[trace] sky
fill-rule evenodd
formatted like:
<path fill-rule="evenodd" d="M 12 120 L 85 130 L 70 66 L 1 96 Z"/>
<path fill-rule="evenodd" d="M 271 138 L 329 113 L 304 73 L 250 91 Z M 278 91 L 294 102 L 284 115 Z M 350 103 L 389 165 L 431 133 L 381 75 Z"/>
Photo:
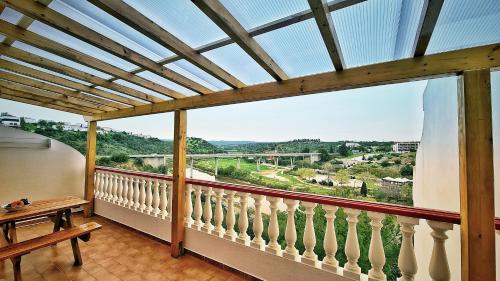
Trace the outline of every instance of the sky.
<path fill-rule="evenodd" d="M 209 140 L 281 141 L 305 138 L 319 138 L 324 141 L 347 140 L 389 140 L 393 141 L 420 140 L 423 118 L 422 97 L 427 81 L 404 83 L 296 97 L 192 110 L 188 110 L 188 136 L 199 137 Z M 98 122 L 98 126 L 103 126 L 125 131 L 149 135 L 163 139 L 172 139 L 173 129 L 173 113 L 165 113 L 146 116 Z M 68 122 L 83 123 L 83 118 L 77 115 L 0 99 L 0 112 L 8 112 L 14 115 Z"/>

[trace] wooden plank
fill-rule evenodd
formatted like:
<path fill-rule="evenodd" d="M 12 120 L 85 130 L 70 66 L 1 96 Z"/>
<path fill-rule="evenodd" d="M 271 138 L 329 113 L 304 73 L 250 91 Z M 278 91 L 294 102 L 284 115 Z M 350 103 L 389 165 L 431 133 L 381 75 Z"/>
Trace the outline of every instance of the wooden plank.
<path fill-rule="evenodd" d="M 84 198 L 90 203 L 85 206 L 84 211 L 84 216 L 88 217 L 93 215 L 94 207 L 94 175 L 95 171 L 96 149 L 97 125 L 95 121 L 88 122 L 87 137 L 87 151 L 86 156 L 85 179 L 85 183 Z"/>
<path fill-rule="evenodd" d="M 116 83 L 110 82 L 100 77 L 75 69 L 56 62 L 22 50 L 17 48 L 0 44 L 0 53 L 27 63 L 35 65 L 72 77 L 95 84 L 95 85 L 105 87 L 122 93 L 149 102 L 159 102 L 165 100 L 154 96 Z"/>
<path fill-rule="evenodd" d="M 0 261 L 14 257 L 23 255 L 27 254 L 32 251 L 46 247 L 54 244 L 60 242 L 83 235 L 93 232 L 102 228 L 102 226 L 95 222 L 90 222 L 64 230 L 38 237 L 0 248 Z"/>
<path fill-rule="evenodd" d="M 143 55 L 129 48 L 118 43 L 99 33 L 94 30 L 87 27 L 70 18 L 63 15 L 39 3 L 29 0 L 1 0 L 8 6 L 34 19 L 39 21 L 97 47 L 129 62 L 138 65 L 163 77 L 201 94 L 211 93 L 212 91 L 204 86 L 181 75 L 157 63 Z"/>
<path fill-rule="evenodd" d="M 186 159 L 186 141 L 187 119 L 187 112 L 184 110 L 176 110 L 174 117 L 174 133 L 173 166 L 173 181 L 172 185 L 173 189 L 172 210 L 172 226 L 171 233 L 172 237 L 171 250 L 171 255 L 176 258 L 184 254 L 185 217 L 184 219 L 185 183 Z"/>
<path fill-rule="evenodd" d="M 0 20 L 0 29 L 2 33 L 11 38 L 33 46 L 87 66 L 124 80 L 173 98 L 182 98 L 184 95 L 151 81 L 135 75 L 119 68 L 90 56 L 49 39 L 9 23 L 3 20 Z"/>
<path fill-rule="evenodd" d="M 104 98 L 119 102 L 126 104 L 135 106 L 144 105 L 145 103 L 137 100 L 125 97 L 112 93 L 102 90 L 93 88 L 68 79 L 63 78 L 43 71 L 38 70 L 22 65 L 12 62 L 6 60 L 0 59 L 0 68 L 38 79 L 53 83 L 80 91 L 85 92 Z"/>
<path fill-rule="evenodd" d="M 425 0 L 421 19 L 420 21 L 416 39 L 415 42 L 414 57 L 419 57 L 425 55 L 426 51 L 439 16 L 444 0 Z"/>
<path fill-rule="evenodd" d="M 483 68 L 492 68 L 500 66 L 500 43 L 490 45 L 430 55 L 418 58 L 411 58 L 348 69 L 338 72 L 330 72 L 295 78 L 280 82 L 272 82 L 250 86 L 241 89 L 222 91 L 210 95 L 189 97 L 173 101 L 168 101 L 152 105 L 140 106 L 130 109 L 126 109 L 103 113 L 91 116 L 89 120 L 104 120 L 174 111 L 178 109 L 191 109 L 241 103 L 264 100 L 321 93 L 379 85 L 398 83 L 452 75 L 456 75 L 464 70 Z"/>
<path fill-rule="evenodd" d="M 326 0 L 309 0 L 309 4 L 322 37 L 330 57 L 335 68 L 335 70 L 340 71 L 344 69 L 345 65 L 343 57 L 341 50 L 339 41 L 333 21 L 330 12 L 328 8 L 328 4 Z"/>
<path fill-rule="evenodd" d="M 57 93 L 63 95 L 76 98 L 85 101 L 89 102 L 95 105 L 99 109 L 106 110 L 104 111 L 114 110 L 118 108 L 128 108 L 128 106 L 118 103 L 114 102 L 94 96 L 89 95 L 76 91 L 61 87 L 41 81 L 37 80 L 31 79 L 27 77 L 7 72 L 0 70 L 0 74 L 3 79 L 22 84 L 36 88 Z"/>
<path fill-rule="evenodd" d="M 10 89 L 55 99 L 65 101 L 77 105 L 83 106 L 83 109 L 88 108 L 97 110 L 100 112 L 102 111 L 117 110 L 114 108 L 106 106 L 85 100 L 80 99 L 74 95 L 75 92 L 67 89 L 58 87 L 50 84 L 35 80 L 25 78 L 21 76 L 6 72 L 0 70 L 0 74 L 5 81 L 0 80 L 0 84 Z M 35 86 L 43 86 L 41 88 Z M 51 91 L 52 88 L 56 91 Z"/>
<path fill-rule="evenodd" d="M 257 42 L 256 40 L 252 38 L 244 28 L 230 13 L 218 0 L 191 0 L 202 11 L 220 28 L 235 42 L 257 62 L 262 67 L 274 78 L 279 81 L 285 80 L 289 79 L 287 75 Z"/>
<path fill-rule="evenodd" d="M 490 74 L 490 69 L 480 69 L 482 70 L 465 71 L 460 85 L 459 96 L 459 160 L 460 182 L 461 249 L 462 269 L 461 280 L 495 280 L 496 276 L 495 270 L 496 266 L 495 259 L 495 225 L 493 143 L 492 128 L 492 112 Z"/>
<path fill-rule="evenodd" d="M 67 112 L 80 115 L 90 115 L 90 113 L 84 112 L 80 110 L 75 110 L 68 108 L 59 106 L 52 104 L 45 103 L 16 96 L 14 96 L 3 94 L 2 94 L 0 90 L 0 98 L 9 100 L 23 103 L 38 106 L 56 110 L 61 111 Z"/>
<path fill-rule="evenodd" d="M 153 21 L 146 17 L 123 1 L 119 0 L 90 0 L 90 2 L 104 11 L 140 32 L 161 45 L 205 71 L 233 88 L 240 88 L 246 86 L 245 84 L 229 73 L 224 70 L 167 31 Z"/>
<path fill-rule="evenodd" d="M 12 96 L 15 96 L 40 102 L 46 104 L 51 104 L 66 108 L 83 112 L 87 115 L 95 114 L 103 111 L 101 111 L 78 105 L 68 102 L 56 99 L 56 98 L 42 96 L 37 94 L 29 93 L 22 91 L 14 90 L 10 88 L 4 87 L 2 84 L 0 87 L 0 93 Z"/>

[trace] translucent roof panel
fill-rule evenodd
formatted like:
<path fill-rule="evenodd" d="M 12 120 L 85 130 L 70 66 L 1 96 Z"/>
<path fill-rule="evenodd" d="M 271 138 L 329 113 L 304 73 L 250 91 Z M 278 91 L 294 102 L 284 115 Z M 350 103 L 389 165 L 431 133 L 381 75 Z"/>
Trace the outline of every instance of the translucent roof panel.
<path fill-rule="evenodd" d="M 422 11 L 423 0 L 414 0 L 410 1 L 398 0 L 370 0 L 342 9 L 332 12 L 333 22 L 335 26 L 346 65 L 351 67 L 376 63 L 398 59 L 409 55 L 415 39 L 418 26 L 418 22 Z"/>
<path fill-rule="evenodd" d="M 500 42 L 500 0 L 479 0 L 475 1 L 465 0 L 454 0 L 452 1 L 445 1 L 432 36 L 426 53 L 435 53 L 452 50 L 477 46 L 490 44 Z"/>
<path fill-rule="evenodd" d="M 4 41 L 6 38 L 3 34 L 0 34 L 0 42 Z"/>
<path fill-rule="evenodd" d="M 193 48 L 227 37 L 227 35 L 220 29 L 190 1 L 184 0 L 151 0 L 145 1 L 125 0 L 126 3 L 156 23 Z"/>
<path fill-rule="evenodd" d="M 168 88 L 176 91 L 185 95 L 190 96 L 198 95 L 197 93 L 180 85 L 170 81 L 156 74 L 149 71 L 144 71 L 136 74 L 136 75 L 146 79 L 147 79 L 156 83 L 164 86 Z"/>
<path fill-rule="evenodd" d="M 108 38 L 137 52 L 153 60 L 157 61 L 163 58 L 173 55 L 170 51 L 129 26 L 108 14 L 99 8 L 86 1 L 76 0 L 57 0 L 50 3 L 49 7 L 62 14 L 103 35 Z"/>
<path fill-rule="evenodd" d="M 129 71 L 137 68 L 137 66 L 113 55 L 98 48 L 82 41 L 65 33 L 42 23 L 38 21 L 34 21 L 29 27 L 28 30 L 29 30 L 71 48 L 103 61 L 121 69 Z"/>
<path fill-rule="evenodd" d="M 19 76 L 21 76 L 30 79 L 43 82 L 49 84 L 60 87 L 66 89 L 70 90 L 74 90 L 74 89 L 61 85 L 47 81 L 35 78 L 22 74 L 7 70 L 1 69 L 0 68 L 0 72 L 5 72 L 15 74 Z"/>
<path fill-rule="evenodd" d="M 183 59 L 172 63 L 166 64 L 165 66 L 170 69 L 198 83 L 212 90 L 216 91 L 221 90 L 227 89 L 231 88 L 224 83 L 210 75 L 196 66 L 187 61 Z"/>
<path fill-rule="evenodd" d="M 250 1 L 246 0 L 221 0 L 221 2 L 229 11 L 247 30 L 270 22 L 278 19 L 283 18 L 302 11 L 311 9 L 307 0 L 275 0 L 271 1 L 267 0 L 254 0 Z"/>
<path fill-rule="evenodd" d="M 257 36 L 255 38 L 281 68 L 291 77 L 295 77 L 334 70 L 334 68 L 314 19 L 310 19 L 274 31 Z"/>
<path fill-rule="evenodd" d="M 266 82 L 275 80 L 242 49 L 236 44 L 234 43 L 229 45 L 203 53 L 203 55 L 248 85 Z"/>
<path fill-rule="evenodd" d="M 89 83 L 81 80 L 56 72 L 40 67 L 30 64 L 23 62 L 13 58 L 2 55 L 1 54 L 0 58 L 8 61 L 12 62 L 29 67 L 47 73 L 57 76 L 79 83 L 86 85 L 92 85 Z"/>
<path fill-rule="evenodd" d="M 104 79 L 108 79 L 112 77 L 112 76 L 102 72 L 86 66 L 72 61 L 53 54 L 32 46 L 16 40 L 13 44 L 14 47 L 21 49 L 25 51 L 39 56 L 56 62 L 87 73 L 100 77 Z"/>
<path fill-rule="evenodd" d="M 12 24 L 17 24 L 22 17 L 23 17 L 23 14 L 16 11 L 8 7 L 5 7 L 5 8 L 1 14 L 0 15 L 0 19 L 4 20 Z"/>
<path fill-rule="evenodd" d="M 114 81 L 115 83 L 123 85 L 128 87 L 142 92 L 147 94 L 161 98 L 166 100 L 170 99 L 170 98 L 158 93 L 148 89 L 135 84 L 129 82 L 124 80 L 119 79 Z"/>
<path fill-rule="evenodd" d="M 99 86 L 98 86 L 94 88 L 101 90 L 118 95 L 119 96 L 125 97 L 133 100 L 140 101 L 146 103 L 148 103 L 143 100 L 139 99 L 132 96 L 127 95 L 117 91 L 114 91 L 114 90 Z"/>

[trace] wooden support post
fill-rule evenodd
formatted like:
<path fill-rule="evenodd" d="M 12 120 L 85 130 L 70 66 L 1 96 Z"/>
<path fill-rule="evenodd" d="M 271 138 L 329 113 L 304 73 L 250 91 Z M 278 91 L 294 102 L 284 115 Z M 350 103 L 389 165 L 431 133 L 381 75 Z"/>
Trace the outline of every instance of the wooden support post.
<path fill-rule="evenodd" d="M 462 281 L 477 280 L 495 280 L 495 245 L 493 159 L 492 126 L 492 113 L 490 75 L 490 69 L 480 69 L 482 70 L 465 71 L 461 80 L 458 100 L 459 132 L 460 209 L 461 219 L 461 256 L 462 260 L 461 273 Z"/>
<path fill-rule="evenodd" d="M 92 216 L 94 209 L 94 174 L 95 170 L 96 148 L 97 122 L 95 121 L 88 122 L 87 137 L 87 150 L 86 159 L 85 180 L 85 184 L 84 199 L 90 202 L 89 204 L 85 205 L 84 210 L 84 216 L 88 217 Z"/>
<path fill-rule="evenodd" d="M 184 109 L 175 111 L 174 126 L 174 139 L 173 162 L 173 189 L 172 212 L 172 226 L 171 233 L 172 237 L 171 246 L 171 255 L 176 258 L 184 254 L 184 249 L 185 220 L 184 216 L 185 184 L 186 160 L 186 131 L 187 113 Z"/>

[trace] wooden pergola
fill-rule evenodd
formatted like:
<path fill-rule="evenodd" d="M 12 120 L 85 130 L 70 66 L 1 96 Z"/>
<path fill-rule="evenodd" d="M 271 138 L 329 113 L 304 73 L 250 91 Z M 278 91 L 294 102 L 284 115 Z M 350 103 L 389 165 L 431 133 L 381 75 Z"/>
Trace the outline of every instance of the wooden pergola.
<path fill-rule="evenodd" d="M 449 76 L 461 76 L 459 100 L 460 185 L 462 252 L 462 280 L 495 280 L 495 239 L 492 129 L 490 71 L 500 66 L 500 43 L 427 55 L 426 51 L 445 0 L 425 0 L 410 58 L 350 68 L 345 61 L 331 12 L 360 4 L 366 0 L 308 0 L 311 8 L 248 30 L 217 0 L 191 0 L 194 4 L 229 36 L 194 49 L 171 33 L 121 0 L 89 0 L 93 5 L 169 50 L 176 55 L 156 61 L 113 40 L 75 20 L 48 7 L 52 0 L 0 0 L 0 12 L 8 7 L 24 14 L 16 25 L 0 19 L 0 33 L 6 37 L 0 47 L 0 54 L 37 67 L 33 67 L 0 58 L 0 98 L 82 115 L 89 122 L 88 133 L 85 196 L 87 200 L 93 200 L 97 121 L 175 111 L 174 142 L 174 167 L 172 252 L 175 257 L 182 254 L 184 233 L 183 198 L 185 183 L 187 110 L 199 108 L 281 98 Z M 314 18 L 335 70 L 291 79 L 254 37 Z M 202 54 L 235 43 L 276 81 L 255 85 L 247 85 Z M 33 21 L 38 21 L 135 65 L 137 69 L 128 71 L 28 30 Z M 229 90 L 215 91 L 163 65 L 182 59 L 187 61 L 230 87 Z M 16 40 L 94 69 L 111 76 L 106 79 L 12 46 Z M 188 89 L 197 95 L 189 96 L 138 75 L 144 69 Z M 153 95 L 115 81 L 123 80 L 159 94 Z M 64 78 L 51 72 L 55 72 L 78 80 Z M 92 215 L 91 207 L 85 210 L 87 215 Z"/>

